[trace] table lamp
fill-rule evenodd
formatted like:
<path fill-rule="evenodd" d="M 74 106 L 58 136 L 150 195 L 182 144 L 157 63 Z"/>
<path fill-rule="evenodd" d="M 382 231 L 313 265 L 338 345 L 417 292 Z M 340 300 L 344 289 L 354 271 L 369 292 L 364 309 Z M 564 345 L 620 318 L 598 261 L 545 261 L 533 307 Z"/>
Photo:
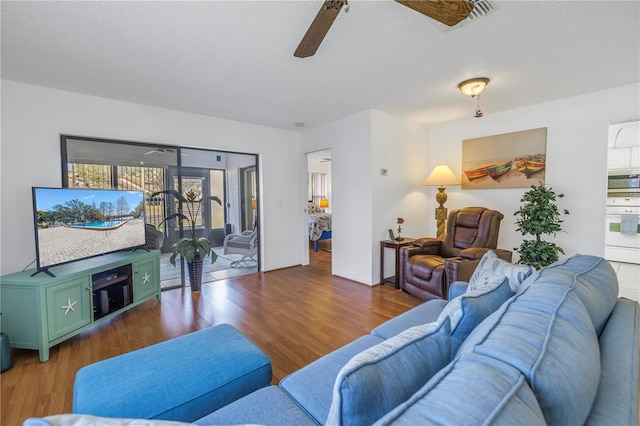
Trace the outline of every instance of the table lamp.
<path fill-rule="evenodd" d="M 453 173 L 448 166 L 443 164 L 441 165 L 436 165 L 428 177 L 424 180 L 424 186 L 438 186 L 438 192 L 436 195 L 436 200 L 440 206 L 435 208 L 435 214 L 437 225 L 437 230 L 436 237 L 440 239 L 444 238 L 446 218 L 447 218 L 447 209 L 443 206 L 447 199 L 447 195 L 445 192 L 445 185 L 459 185 L 460 183 L 457 177 Z"/>

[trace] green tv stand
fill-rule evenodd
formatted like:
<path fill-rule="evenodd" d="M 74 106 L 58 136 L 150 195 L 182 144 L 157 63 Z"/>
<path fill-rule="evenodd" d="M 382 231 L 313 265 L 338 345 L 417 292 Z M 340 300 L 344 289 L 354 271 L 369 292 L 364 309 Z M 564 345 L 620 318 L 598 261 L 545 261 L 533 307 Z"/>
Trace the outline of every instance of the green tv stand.
<path fill-rule="evenodd" d="M 159 251 L 138 250 L 129 252 L 118 252 L 49 268 L 54 277 L 41 272 L 32 276 L 35 270 L 27 270 L 0 277 L 1 330 L 8 336 L 13 347 L 25 349 L 38 349 L 41 363 L 49 360 L 49 349 L 89 328 L 133 307 L 155 296 L 157 300 L 161 301 L 159 262 Z"/>

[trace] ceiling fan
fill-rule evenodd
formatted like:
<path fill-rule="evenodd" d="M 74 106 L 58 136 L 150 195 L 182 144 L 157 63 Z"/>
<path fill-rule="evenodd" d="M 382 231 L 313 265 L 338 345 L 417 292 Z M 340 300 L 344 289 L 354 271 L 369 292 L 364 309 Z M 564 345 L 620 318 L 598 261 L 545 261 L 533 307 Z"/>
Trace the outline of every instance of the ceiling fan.
<path fill-rule="evenodd" d="M 343 6 L 347 12 L 349 10 L 348 0 L 325 0 L 319 11 L 296 50 L 294 54 L 295 57 L 304 58 L 314 55 Z M 457 24 L 468 17 L 474 7 L 468 0 L 395 0 L 395 1 L 448 26 L 453 26 Z"/>
<path fill-rule="evenodd" d="M 175 152 L 175 149 L 171 148 L 162 148 L 156 147 L 158 148 L 154 148 L 144 153 L 144 155 L 148 155 L 156 153 L 159 154 L 167 153 L 171 153 Z"/>

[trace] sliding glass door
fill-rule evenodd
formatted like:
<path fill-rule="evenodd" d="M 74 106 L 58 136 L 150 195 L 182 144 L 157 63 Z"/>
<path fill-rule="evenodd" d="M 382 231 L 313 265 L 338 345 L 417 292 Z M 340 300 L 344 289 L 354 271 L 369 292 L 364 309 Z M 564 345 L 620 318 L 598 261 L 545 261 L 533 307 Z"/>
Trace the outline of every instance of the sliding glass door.
<path fill-rule="evenodd" d="M 145 222 L 162 232 L 158 248 L 161 252 L 161 283 L 163 289 L 182 287 L 188 282 L 185 265 L 178 259 L 176 267 L 170 264 L 171 246 L 190 231 L 175 219 L 164 223 L 164 218 L 180 209 L 174 198 L 169 196 L 150 197 L 152 193 L 168 189 L 173 189 L 183 194 L 190 190 L 194 191 L 198 198 L 216 196 L 221 200 L 221 205 L 211 200 L 203 201 L 198 212 L 197 236 L 209 239 L 220 260 L 213 265 L 207 258 L 204 263 L 203 283 L 259 270 L 259 254 L 255 262 L 225 273 L 235 259 L 233 254 L 225 257 L 223 244 L 226 235 L 252 229 L 257 217 L 258 188 L 257 183 L 257 156 L 253 155 L 174 146 L 158 146 L 150 144 L 68 136 L 64 134 L 61 138 L 63 173 L 63 186 L 95 188 L 109 188 L 145 190 Z"/>

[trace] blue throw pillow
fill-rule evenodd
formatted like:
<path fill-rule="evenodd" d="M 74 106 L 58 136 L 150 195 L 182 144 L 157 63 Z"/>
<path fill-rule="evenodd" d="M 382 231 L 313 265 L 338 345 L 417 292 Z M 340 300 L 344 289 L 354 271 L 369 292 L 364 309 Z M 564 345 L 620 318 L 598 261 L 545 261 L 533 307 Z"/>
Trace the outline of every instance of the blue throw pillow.
<path fill-rule="evenodd" d="M 440 322 L 426 324 L 410 328 L 391 338 L 368 349 L 353 357 L 339 372 L 334 386 L 332 403 L 326 424 L 339 426 L 356 425 L 370 425 L 407 399 L 424 385 L 434 375 L 450 362 L 450 321 L 446 318 Z"/>
<path fill-rule="evenodd" d="M 468 291 L 460 296 L 450 301 L 440 314 L 438 323 L 447 317 L 451 319 L 451 358 L 455 355 L 459 348 L 475 327 L 496 310 L 507 300 L 512 296 L 508 278 L 504 277 L 501 282 L 491 284 L 478 290 Z"/>

